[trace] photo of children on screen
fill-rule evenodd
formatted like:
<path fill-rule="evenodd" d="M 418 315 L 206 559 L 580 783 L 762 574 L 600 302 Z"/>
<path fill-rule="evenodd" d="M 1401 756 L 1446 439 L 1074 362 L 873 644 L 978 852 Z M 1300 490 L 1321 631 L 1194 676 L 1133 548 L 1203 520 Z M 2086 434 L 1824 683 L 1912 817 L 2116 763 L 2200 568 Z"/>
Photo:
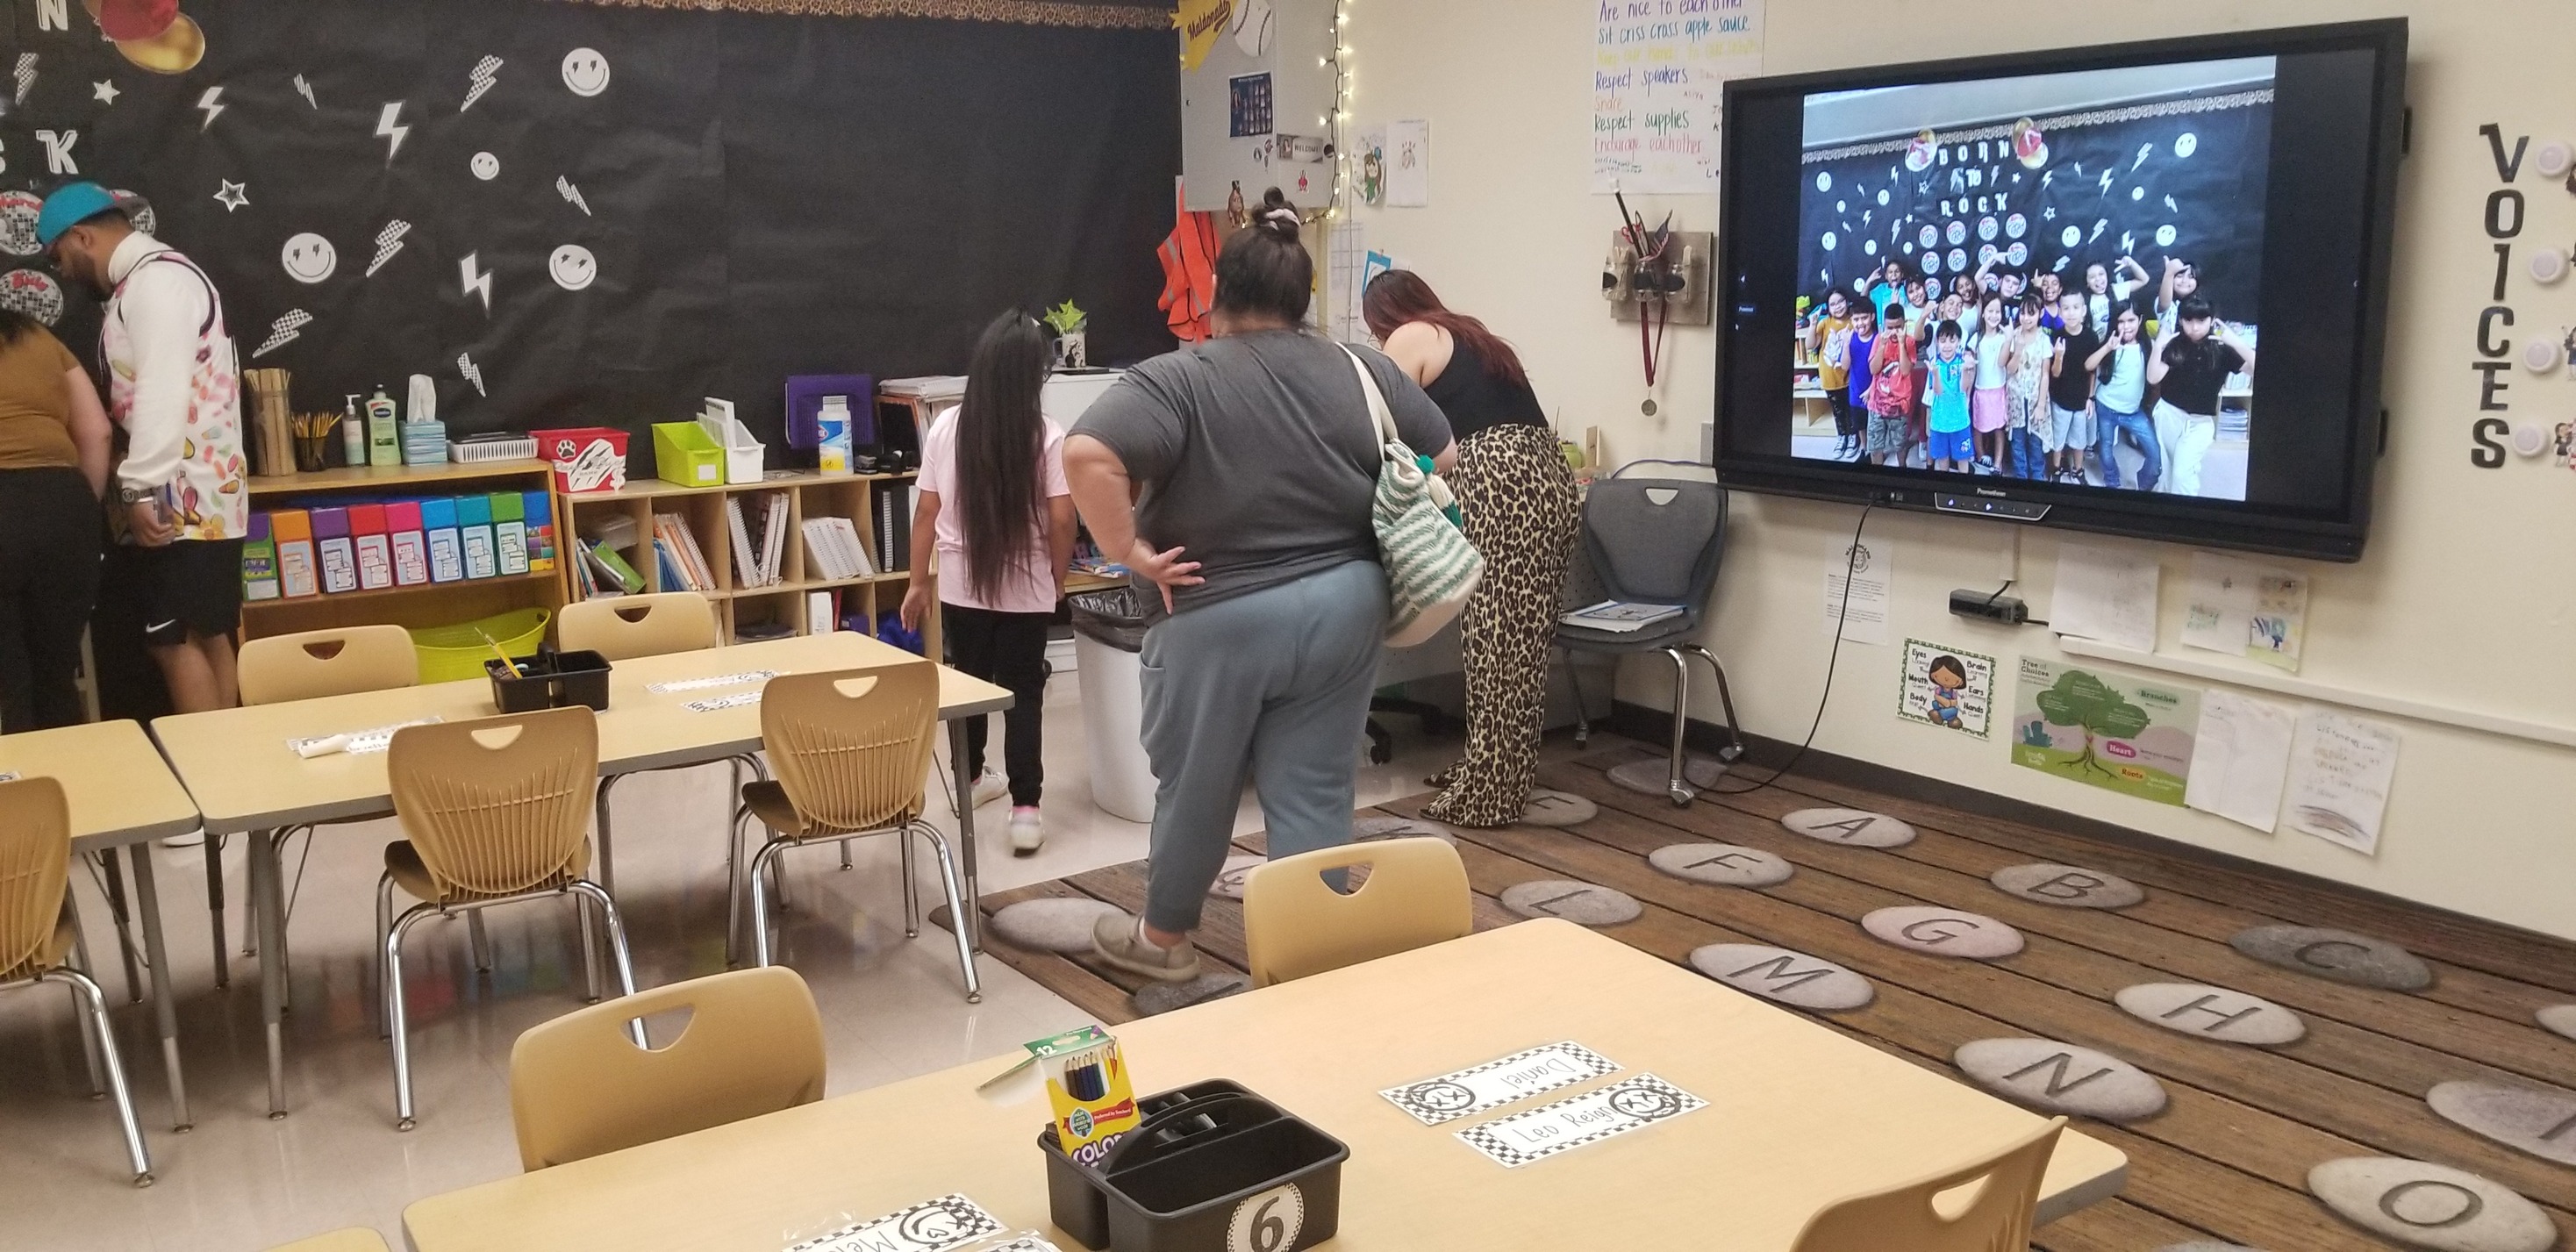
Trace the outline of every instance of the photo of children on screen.
<path fill-rule="evenodd" d="M 1791 455 L 1948 475 L 2245 500 L 2251 444 L 2274 60 L 2247 58 L 1824 94 L 1808 97 L 1800 195 L 1802 295 L 1792 371 Z"/>

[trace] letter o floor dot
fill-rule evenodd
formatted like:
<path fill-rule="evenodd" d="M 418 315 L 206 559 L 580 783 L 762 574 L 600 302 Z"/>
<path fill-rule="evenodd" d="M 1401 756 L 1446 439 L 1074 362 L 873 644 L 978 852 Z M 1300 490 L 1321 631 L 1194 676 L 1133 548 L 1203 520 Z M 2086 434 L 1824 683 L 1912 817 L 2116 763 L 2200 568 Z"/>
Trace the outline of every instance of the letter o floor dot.
<path fill-rule="evenodd" d="M 1882 814 L 1851 808 L 1814 808 L 1793 811 L 1780 817 L 1781 824 L 1792 832 L 1826 842 L 1858 847 L 1891 848 L 1908 844 L 1916 838 L 1916 831 L 1908 823 Z"/>
<path fill-rule="evenodd" d="M 1642 914 L 1642 905 L 1635 898 L 1610 888 L 1569 880 L 1536 880 L 1505 889 L 1498 899 L 1511 912 L 1530 918 L 1559 918 L 1588 926 L 1613 926 L 1634 920 Z"/>
<path fill-rule="evenodd" d="M 2391 942 L 2342 930 L 2285 925 L 2268 925 L 2243 931 L 2230 938 L 2230 945 L 2245 956 L 2308 975 L 2344 983 L 2394 991 L 2421 991 L 2434 983 L 2432 970 L 2407 950 Z"/>
<path fill-rule="evenodd" d="M 2144 888 L 2116 875 L 2069 865 L 2044 863 L 2005 867 L 1990 875 L 1990 882 L 2000 891 L 2025 900 L 2060 907 L 2100 909 L 2118 909 L 2137 904 L 2145 898 Z"/>
<path fill-rule="evenodd" d="M 2025 942 L 2019 931 L 2001 921 L 1971 912 L 1934 906 L 1896 906 L 1873 911 L 1860 920 L 1865 932 L 1896 947 L 1939 956 L 1988 961 L 2021 952 Z"/>
<path fill-rule="evenodd" d="M 989 921 L 994 934 L 1020 948 L 1066 954 L 1088 953 L 1093 949 L 1092 931 L 1095 920 L 1102 915 L 1123 915 L 1123 910 L 1106 902 L 1084 898 L 1054 898 L 1023 901 L 999 909 Z"/>
<path fill-rule="evenodd" d="M 2526 1153 L 2564 1165 L 2576 1166 L 2576 1092 L 2529 1086 L 2513 1086 L 2481 1081 L 2452 1081 L 2435 1085 L 2427 1095 L 2427 1102 L 2438 1115 L 2484 1137 Z"/>
<path fill-rule="evenodd" d="M 1695 949 L 1687 959 L 1695 970 L 1736 990 L 1800 1008 L 1823 1011 L 1857 1009 L 1874 1000 L 1874 987 L 1866 978 L 1832 962 L 1782 948 L 1742 944 L 1714 944 Z"/>
<path fill-rule="evenodd" d="M 2122 1059 L 2088 1048 L 2036 1038 L 2002 1038 L 1971 1041 L 1954 1052 L 1954 1064 L 1976 1082 L 2007 1098 L 2039 1110 L 2114 1122 L 2136 1121 L 2164 1110 L 2168 1096 L 2158 1080 Z"/>
<path fill-rule="evenodd" d="M 1209 892 L 1211 897 L 1240 901 L 1244 898 L 1248 878 L 1253 870 L 1266 863 L 1264 856 L 1238 855 L 1227 858 L 1219 875 L 1211 885 Z"/>
<path fill-rule="evenodd" d="M 1683 843 L 1660 848 L 1649 854 L 1648 860 L 1655 869 L 1673 877 L 1715 885 L 1739 887 L 1761 887 L 1788 881 L 1795 872 L 1790 863 L 1775 854 L 1755 848 L 1713 843 Z"/>
<path fill-rule="evenodd" d="M 2476 1175 L 2442 1165 L 2391 1157 L 2356 1157 L 2327 1161 L 2310 1169 L 2306 1186 L 2317 1199 L 2349 1222 L 2408 1247 L 2441 1252 L 2545 1252 L 2557 1242 L 2556 1225 L 2540 1208 L 2514 1191 Z"/>
<path fill-rule="evenodd" d="M 2194 1037 L 2244 1045 L 2271 1046 L 2291 1043 L 2305 1036 L 2304 1018 L 2292 1010 L 2254 996 L 2211 985 L 2175 983 L 2149 983 L 2118 990 L 2113 999 L 2120 1008 L 2145 1022 Z"/>
<path fill-rule="evenodd" d="M 2546 1006 L 2536 1011 L 2535 1018 L 2542 1027 L 2567 1038 L 2576 1039 L 2576 1004 Z"/>
<path fill-rule="evenodd" d="M 1457 841 L 1454 831 L 1445 824 L 1427 819 L 1380 816 L 1356 819 L 1353 824 L 1353 842 L 1369 842 L 1400 838 L 1433 837 L 1453 844 Z"/>
<path fill-rule="evenodd" d="M 1569 793 L 1541 788 L 1532 788 L 1526 800 L 1520 824 L 1556 828 L 1569 827 L 1589 820 L 1598 815 L 1598 805 L 1587 798 Z"/>

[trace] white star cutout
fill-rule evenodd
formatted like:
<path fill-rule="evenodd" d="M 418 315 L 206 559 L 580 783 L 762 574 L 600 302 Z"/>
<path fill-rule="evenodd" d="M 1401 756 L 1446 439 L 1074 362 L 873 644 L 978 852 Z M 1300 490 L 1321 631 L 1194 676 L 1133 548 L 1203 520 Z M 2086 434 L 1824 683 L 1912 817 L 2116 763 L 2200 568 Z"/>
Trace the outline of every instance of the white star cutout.
<path fill-rule="evenodd" d="M 99 103 L 113 105 L 117 97 L 122 94 L 112 81 L 100 81 L 93 84 L 94 97 Z"/>
<path fill-rule="evenodd" d="M 236 211 L 248 203 L 245 184 L 220 179 L 222 188 L 212 197 L 227 208 L 228 212 Z"/>

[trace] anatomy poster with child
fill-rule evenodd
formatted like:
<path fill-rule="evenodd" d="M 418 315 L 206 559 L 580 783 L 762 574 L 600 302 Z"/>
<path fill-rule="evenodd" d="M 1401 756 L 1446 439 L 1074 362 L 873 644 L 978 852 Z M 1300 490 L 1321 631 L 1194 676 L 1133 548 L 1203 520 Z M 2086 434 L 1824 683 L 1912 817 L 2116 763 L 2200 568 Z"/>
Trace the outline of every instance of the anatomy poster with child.
<path fill-rule="evenodd" d="M 1980 739 L 1989 738 L 1993 683 L 1997 662 L 1987 656 L 1909 637 L 1904 645 L 1899 717 L 1968 734 Z"/>

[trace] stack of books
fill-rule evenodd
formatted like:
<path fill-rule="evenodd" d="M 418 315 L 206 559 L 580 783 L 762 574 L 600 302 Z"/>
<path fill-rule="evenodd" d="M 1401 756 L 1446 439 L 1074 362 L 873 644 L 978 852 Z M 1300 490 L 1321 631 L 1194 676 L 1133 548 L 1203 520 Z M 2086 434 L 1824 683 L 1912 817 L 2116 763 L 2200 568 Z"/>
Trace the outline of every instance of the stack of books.
<path fill-rule="evenodd" d="M 789 516 L 789 492 L 780 491 L 727 497 L 725 505 L 734 554 L 735 587 L 745 589 L 780 585 L 783 581 L 784 542 Z"/>
<path fill-rule="evenodd" d="M 802 525 L 808 571 L 816 580 L 843 581 L 874 577 L 877 572 L 851 518 L 833 516 L 806 519 Z"/>
<path fill-rule="evenodd" d="M 653 517 L 654 545 L 662 573 L 662 590 L 688 590 L 704 592 L 717 589 L 717 582 L 693 531 L 682 515 L 657 513 Z"/>

